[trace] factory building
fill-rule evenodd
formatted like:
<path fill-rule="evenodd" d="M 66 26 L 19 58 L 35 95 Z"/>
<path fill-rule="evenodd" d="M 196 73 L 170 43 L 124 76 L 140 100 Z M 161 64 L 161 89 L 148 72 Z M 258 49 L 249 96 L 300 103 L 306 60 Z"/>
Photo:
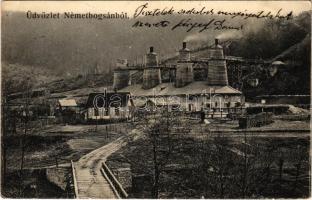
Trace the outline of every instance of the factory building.
<path fill-rule="evenodd" d="M 146 101 L 150 100 L 155 103 L 155 105 L 159 107 L 169 105 L 174 106 L 180 110 L 189 111 L 197 111 L 214 109 L 216 110 L 234 108 L 242 105 L 244 99 L 241 92 L 232 88 L 228 86 L 208 86 L 205 81 L 197 81 L 189 84 L 184 87 L 177 88 L 171 83 L 164 83 L 160 84 L 153 88 L 149 89 L 142 89 L 141 85 L 137 84 L 129 86 L 120 90 L 120 92 L 130 91 L 132 97 L 135 103 L 137 97 L 138 100 L 143 101 L 145 96 Z"/>
<path fill-rule="evenodd" d="M 85 120 L 88 122 L 99 121 L 107 122 L 108 121 L 120 121 L 125 120 L 131 118 L 131 110 L 133 106 L 133 102 L 132 101 L 130 97 L 129 99 L 130 94 L 128 93 L 124 93 L 120 92 L 116 93 L 115 92 L 111 93 L 107 93 L 105 92 L 103 93 L 90 93 L 86 104 Z"/>
<path fill-rule="evenodd" d="M 174 70 L 174 77 L 173 81 L 167 82 L 163 82 L 161 78 L 164 71 L 169 69 L 167 66 L 159 66 L 156 52 L 154 52 L 154 48 L 152 46 L 146 56 L 146 63 L 143 69 L 143 79 L 142 84 L 130 84 L 126 76 L 126 72 L 121 76 L 114 78 L 114 85 L 123 86 L 118 88 L 118 92 L 129 92 L 134 100 L 134 102 L 136 97 L 142 101 L 142 97 L 158 106 L 166 106 L 171 110 L 180 110 L 194 112 L 198 111 L 217 112 L 230 113 L 234 108 L 241 107 L 244 103 L 244 97 L 241 91 L 235 89 L 228 85 L 228 79 L 226 61 L 222 47 L 219 43 L 217 39 L 215 39 L 215 43 L 213 47 L 209 48 L 206 53 L 206 57 L 197 58 L 196 62 L 191 59 L 191 51 L 187 48 L 187 44 L 183 42 L 182 47 L 179 51 L 179 56 L 173 68 L 171 64 L 169 70 Z M 195 80 L 194 77 L 195 70 L 203 70 L 207 71 L 205 80 Z M 122 69 L 129 72 L 133 69 Z M 120 73 L 117 69 L 115 73 Z"/>

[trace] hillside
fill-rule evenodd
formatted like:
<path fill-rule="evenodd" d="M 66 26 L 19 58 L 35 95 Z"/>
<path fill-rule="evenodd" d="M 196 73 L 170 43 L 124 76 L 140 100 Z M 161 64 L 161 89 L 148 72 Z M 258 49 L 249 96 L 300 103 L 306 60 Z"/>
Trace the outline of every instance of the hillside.
<path fill-rule="evenodd" d="M 5 62 L 2 62 L 1 66 L 2 72 L 2 81 L 3 85 L 2 86 L 5 92 L 11 93 L 23 91 L 26 87 L 26 85 L 28 85 L 34 87 L 40 87 L 41 85 L 49 83 L 58 79 L 58 78 L 54 73 L 53 71 L 48 69 L 44 67 L 36 67 L 27 65 L 15 64 L 9 64 Z"/>
<path fill-rule="evenodd" d="M 213 43 L 213 39 L 222 32 L 216 31 L 210 29 L 200 34 L 195 31 L 188 32 L 184 29 L 173 30 L 164 28 L 133 28 L 132 25 L 137 21 L 133 19 L 127 20 L 67 20 L 63 19 L 55 20 L 30 20 L 25 17 L 24 13 L 14 12 L 3 12 L 2 17 L 2 22 L 3 30 L 2 41 L 3 59 L 9 63 L 19 63 L 24 65 L 39 66 L 43 66 L 56 72 L 59 76 L 83 74 L 98 64 L 101 71 L 106 72 L 114 67 L 116 59 L 123 58 L 129 59 L 132 63 L 137 61 L 142 62 L 143 55 L 148 51 L 149 46 L 154 46 L 161 60 L 175 55 L 181 46 L 181 42 L 186 39 L 189 43 L 190 47 L 200 46 L 204 43 Z M 233 19 L 231 23 L 249 24 L 259 24 L 263 23 L 262 21 L 244 20 Z M 138 19 L 142 21 L 157 22 L 164 18 L 158 17 L 152 18 L 148 17 Z M 202 16 L 190 16 L 190 18 L 203 23 L 209 19 Z M 181 17 L 172 15 L 168 17 L 172 23 L 180 21 Z"/>
<path fill-rule="evenodd" d="M 30 68 L 25 71 L 16 70 L 16 67 L 6 71 L 4 66 L 3 73 L 7 80 L 18 76 L 21 83 L 25 74 L 39 73 L 35 83 L 48 87 L 53 91 L 60 92 L 87 87 L 107 86 L 112 83 L 112 71 L 115 67 L 116 58 L 126 58 L 130 60 L 130 64 L 136 62 L 140 63 L 149 46 L 154 46 L 161 61 L 175 56 L 183 40 L 188 42 L 188 47 L 194 49 L 212 44 L 215 37 L 219 37 L 221 41 L 232 40 L 232 44 L 227 47 L 227 54 L 247 58 L 259 58 L 267 60 L 276 58 L 285 61 L 292 60 L 296 65 L 290 65 L 285 74 L 280 74 L 272 79 L 266 79 L 259 88 L 251 88 L 254 92 L 267 93 L 281 93 L 290 92 L 309 93 L 310 71 L 310 39 L 307 35 L 311 33 L 310 22 L 310 13 L 306 12 L 302 13 L 293 20 L 285 22 L 269 20 L 244 20 L 234 19 L 233 23 L 240 23 L 244 24 L 243 32 L 225 32 L 209 30 L 202 33 L 181 31 L 172 31 L 168 29 L 149 29 L 131 28 L 135 20 L 78 20 L 74 21 L 58 20 L 29 20 L 24 17 L 24 13 L 12 12 L 2 12 L 2 19 L 3 32 L 2 37 L 2 60 L 9 65 L 24 66 L 19 68 L 23 69 Z M 92 70 L 95 66 L 99 67 L 101 76 L 83 76 Z M 199 21 L 204 21 L 208 19 L 200 16 L 189 16 Z M 158 21 L 162 18 L 140 18 L 140 20 Z M 196 55 L 204 55 L 206 48 L 197 51 Z M 273 89 L 270 85 L 272 81 L 277 84 L 277 90 Z M 170 16 L 171 21 L 179 21 L 178 16 Z M 302 86 L 292 87 L 294 83 Z M 13 91 L 19 90 L 17 85 Z M 302 81 L 288 81 L 297 79 Z M 49 80 L 54 82 L 46 84 Z M 290 91 L 295 89 L 300 91 Z M 295 45 L 300 43 L 304 45 Z"/>

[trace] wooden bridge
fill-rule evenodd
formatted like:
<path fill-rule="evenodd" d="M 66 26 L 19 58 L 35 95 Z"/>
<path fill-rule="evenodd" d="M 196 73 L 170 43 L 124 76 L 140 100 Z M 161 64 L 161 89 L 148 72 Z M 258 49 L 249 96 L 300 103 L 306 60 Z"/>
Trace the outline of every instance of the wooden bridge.
<path fill-rule="evenodd" d="M 76 162 L 72 162 L 72 168 L 75 196 L 77 198 L 96 198 L 115 199 L 126 198 L 129 196 L 125 191 L 122 186 L 105 163 L 107 157 L 111 154 L 119 149 L 126 144 L 125 137 L 122 137 L 100 148 L 95 150 L 84 156 Z"/>

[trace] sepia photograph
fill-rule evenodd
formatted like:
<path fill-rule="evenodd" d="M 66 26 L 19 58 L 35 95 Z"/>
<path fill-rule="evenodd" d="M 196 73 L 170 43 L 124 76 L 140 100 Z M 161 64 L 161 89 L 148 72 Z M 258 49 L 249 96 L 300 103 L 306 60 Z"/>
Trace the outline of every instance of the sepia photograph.
<path fill-rule="evenodd" d="M 311 114 L 311 1 L 306 1 L 3 1 L 1 7 L 1 198 L 66 199 L 293 199 L 311 199 L 310 118 Z"/>

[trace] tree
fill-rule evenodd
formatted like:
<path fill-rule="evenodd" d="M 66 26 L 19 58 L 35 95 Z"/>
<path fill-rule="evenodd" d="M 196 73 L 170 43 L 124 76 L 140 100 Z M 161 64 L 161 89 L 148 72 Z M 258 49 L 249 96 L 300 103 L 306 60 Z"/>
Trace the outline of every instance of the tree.
<path fill-rule="evenodd" d="M 29 124 L 30 120 L 30 109 L 29 109 L 31 101 L 31 94 L 32 94 L 31 90 L 33 86 L 31 81 L 29 77 L 24 88 L 25 89 L 23 94 L 24 98 L 24 103 L 22 113 L 22 120 L 24 124 L 24 131 L 22 137 L 20 141 L 21 147 L 21 155 L 20 174 L 21 185 L 20 192 L 21 196 L 23 195 L 23 191 L 22 187 L 23 183 L 23 176 L 24 164 L 24 160 L 26 148 L 27 145 L 26 144 L 27 135 L 30 130 Z"/>
<path fill-rule="evenodd" d="M 19 79 L 15 77 L 11 76 L 8 76 L 4 75 L 2 81 L 2 100 L 1 98 L 2 104 L 2 134 L 1 141 L 2 139 L 1 146 L 2 151 L 1 155 L 2 165 L 1 163 L 2 171 L 2 183 L 4 182 L 3 178 L 4 179 L 6 175 L 7 170 L 7 156 L 9 149 L 8 150 L 8 145 L 6 141 L 8 137 L 12 134 L 16 134 L 16 128 L 19 117 L 18 112 L 12 107 L 10 98 L 10 94 L 11 94 L 17 91 L 28 91 L 27 86 L 30 86 L 32 82 L 30 77 L 26 76 Z"/>
<path fill-rule="evenodd" d="M 160 109 L 162 110 L 147 112 L 138 112 L 136 115 L 140 124 L 137 124 L 137 128 L 143 131 L 147 137 L 147 143 L 150 144 L 150 150 L 153 165 L 151 170 L 153 175 L 153 179 L 152 190 L 151 194 L 152 198 L 159 198 L 159 193 L 161 180 L 161 176 L 164 169 L 170 158 L 173 148 L 173 137 L 174 128 L 178 122 L 178 118 L 177 113 L 171 112 L 167 109 Z"/>

